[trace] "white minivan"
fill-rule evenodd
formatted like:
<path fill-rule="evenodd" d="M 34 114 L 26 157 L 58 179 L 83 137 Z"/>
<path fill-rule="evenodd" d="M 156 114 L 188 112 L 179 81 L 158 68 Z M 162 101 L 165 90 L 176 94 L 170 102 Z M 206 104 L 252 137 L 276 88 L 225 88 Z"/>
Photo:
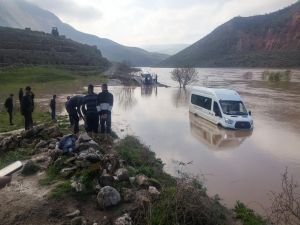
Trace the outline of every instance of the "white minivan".
<path fill-rule="evenodd" d="M 190 112 L 203 118 L 213 123 L 221 126 L 226 128 L 235 129 L 253 129 L 253 121 L 251 115 L 251 111 L 248 112 L 241 98 L 237 92 L 233 90 L 226 89 L 222 89 L 199 87 L 192 87 L 190 98 L 190 102 L 189 107 Z"/>

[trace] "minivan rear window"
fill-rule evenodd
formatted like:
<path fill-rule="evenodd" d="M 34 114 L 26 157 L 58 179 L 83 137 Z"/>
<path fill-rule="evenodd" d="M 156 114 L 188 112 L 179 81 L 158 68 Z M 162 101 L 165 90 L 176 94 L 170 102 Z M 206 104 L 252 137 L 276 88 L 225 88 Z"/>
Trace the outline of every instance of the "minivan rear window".
<path fill-rule="evenodd" d="M 212 100 L 211 98 L 198 95 L 192 94 L 191 99 L 191 103 L 195 105 L 199 106 L 208 110 L 211 110 Z"/>

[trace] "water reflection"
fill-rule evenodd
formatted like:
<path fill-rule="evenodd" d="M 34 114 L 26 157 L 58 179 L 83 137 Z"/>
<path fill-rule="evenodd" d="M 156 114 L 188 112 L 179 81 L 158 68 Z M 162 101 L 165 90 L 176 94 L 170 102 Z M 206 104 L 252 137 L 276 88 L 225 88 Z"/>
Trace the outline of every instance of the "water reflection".
<path fill-rule="evenodd" d="M 192 136 L 202 143 L 206 145 L 209 149 L 216 150 L 222 150 L 226 149 L 230 150 L 235 148 L 239 146 L 244 142 L 246 138 L 250 137 L 252 135 L 252 131 L 241 131 L 227 130 L 219 127 L 189 112 L 190 130 Z"/>
<path fill-rule="evenodd" d="M 127 111 L 131 109 L 137 104 L 137 100 L 134 94 L 134 91 L 136 87 L 122 87 L 117 94 L 118 102 L 119 107 L 123 109 L 125 111 Z"/>
<path fill-rule="evenodd" d="M 155 85 L 142 85 L 141 88 L 141 96 L 146 96 L 144 97 L 151 96 L 153 95 L 153 91 L 156 97 L 158 95 L 157 86 Z"/>
<path fill-rule="evenodd" d="M 188 105 L 189 103 L 188 98 L 189 94 L 188 90 L 181 88 L 180 88 L 173 92 L 173 94 L 172 99 L 173 103 L 176 108 L 183 107 L 189 106 Z"/>

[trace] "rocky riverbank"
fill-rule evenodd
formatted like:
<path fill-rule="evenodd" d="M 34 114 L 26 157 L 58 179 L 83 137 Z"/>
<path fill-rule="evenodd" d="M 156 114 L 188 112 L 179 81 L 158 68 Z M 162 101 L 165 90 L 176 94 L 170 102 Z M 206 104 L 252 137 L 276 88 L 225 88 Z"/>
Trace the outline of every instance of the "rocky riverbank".
<path fill-rule="evenodd" d="M 21 171 L 14 174 L 10 186 L 0 190 L 0 218 L 1 224 L 11 225 L 40 224 L 47 225 L 62 224 L 81 225 L 88 224 L 95 225 L 168 224 L 239 224 L 232 211 L 222 206 L 217 198 L 211 198 L 207 196 L 205 189 L 197 179 L 181 174 L 180 178 L 174 178 L 163 172 L 163 164 L 149 148 L 140 143 L 138 139 L 129 136 L 122 140 L 114 139 L 109 136 L 99 136 L 92 138 L 85 133 L 80 134 L 76 139 L 74 148 L 67 153 L 58 148 L 59 143 L 67 134 L 63 135 L 58 125 L 38 125 L 32 130 L 0 138 L 1 167 L 20 157 L 23 161 L 24 165 Z"/>

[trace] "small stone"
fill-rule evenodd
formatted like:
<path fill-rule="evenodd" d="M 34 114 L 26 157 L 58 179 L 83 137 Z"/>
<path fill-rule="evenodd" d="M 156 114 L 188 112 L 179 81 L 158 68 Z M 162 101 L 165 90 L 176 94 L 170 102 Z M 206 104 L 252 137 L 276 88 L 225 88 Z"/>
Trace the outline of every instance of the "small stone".
<path fill-rule="evenodd" d="M 88 142 L 92 140 L 92 139 L 86 132 L 81 134 L 80 133 L 79 139 L 78 137 L 79 142 Z"/>
<path fill-rule="evenodd" d="M 35 147 L 35 149 L 45 148 L 47 145 L 49 143 L 43 140 L 41 140 Z"/>
<path fill-rule="evenodd" d="M 149 192 L 151 197 L 153 198 L 151 199 L 158 199 L 160 194 L 160 193 L 157 189 L 157 188 L 153 186 L 149 186 L 148 191 Z"/>
<path fill-rule="evenodd" d="M 60 171 L 60 174 L 64 177 L 68 177 L 74 173 L 77 169 L 77 166 L 73 166 L 75 167 L 65 168 Z"/>
<path fill-rule="evenodd" d="M 88 143 L 90 148 L 97 149 L 98 149 L 101 147 L 97 144 L 99 143 L 94 142 L 96 141 L 90 140 Z"/>
<path fill-rule="evenodd" d="M 86 155 L 85 159 L 90 162 L 93 163 L 95 163 L 101 161 L 101 158 L 98 154 L 94 153 L 90 153 Z"/>
<path fill-rule="evenodd" d="M 144 187 L 148 187 L 149 185 L 149 178 L 146 176 L 142 174 L 136 176 L 136 181 L 138 185 Z"/>
<path fill-rule="evenodd" d="M 87 223 L 86 219 L 84 217 L 78 216 L 80 217 L 76 217 L 71 220 L 71 225 L 86 225 Z"/>
<path fill-rule="evenodd" d="M 141 207 L 145 207 L 149 206 L 150 202 L 151 202 L 150 199 L 149 192 L 146 190 L 140 190 L 136 192 L 136 197 L 135 195 L 136 203 Z"/>
<path fill-rule="evenodd" d="M 68 165 L 73 163 L 76 159 L 76 157 L 72 157 L 70 158 L 69 158 L 65 161 L 64 162 L 65 165 Z"/>
<path fill-rule="evenodd" d="M 129 179 L 129 174 L 127 169 L 123 168 L 119 168 L 115 173 L 115 174 L 117 177 L 119 181 L 128 181 Z"/>
<path fill-rule="evenodd" d="M 98 204 L 101 209 L 105 209 L 110 207 L 115 206 L 119 204 L 121 200 L 120 193 L 114 188 L 110 186 L 109 186 L 102 187 L 97 196 L 97 200 Z"/>
<path fill-rule="evenodd" d="M 71 218 L 76 217 L 80 215 L 80 210 L 76 209 L 78 210 L 75 210 L 75 211 L 68 214 L 65 216 Z"/>
<path fill-rule="evenodd" d="M 99 179 L 100 185 L 103 186 L 112 186 L 114 182 L 114 180 L 113 176 L 112 176 L 108 174 L 103 174 Z"/>
<path fill-rule="evenodd" d="M 124 202 L 129 203 L 134 202 L 135 198 L 135 193 L 132 189 L 124 188 L 122 190 L 122 194 L 123 200 Z"/>
<path fill-rule="evenodd" d="M 120 217 L 115 220 L 114 225 L 132 225 L 132 220 L 130 216 L 126 213 L 125 215 L 124 213 L 124 215 Z"/>
<path fill-rule="evenodd" d="M 26 176 L 28 175 L 32 175 L 34 174 L 40 169 L 38 165 L 36 165 L 32 160 L 28 160 L 30 161 L 27 161 L 24 165 L 21 173 Z"/>

